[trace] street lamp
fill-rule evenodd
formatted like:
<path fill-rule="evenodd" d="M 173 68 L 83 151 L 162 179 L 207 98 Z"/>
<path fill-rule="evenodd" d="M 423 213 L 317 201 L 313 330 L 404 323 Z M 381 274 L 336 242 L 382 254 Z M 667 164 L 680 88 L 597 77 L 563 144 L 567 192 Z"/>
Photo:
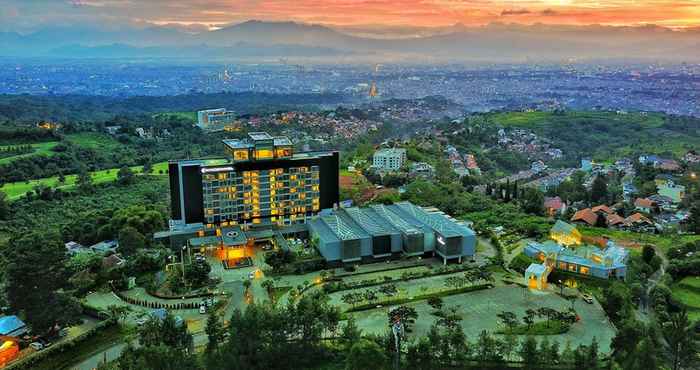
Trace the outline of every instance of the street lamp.
<path fill-rule="evenodd" d="M 181 252 L 181 264 L 182 270 L 183 284 L 186 287 L 185 269 L 184 266 L 184 252 L 187 248 L 187 246 L 185 245 L 183 245 L 180 252 Z"/>

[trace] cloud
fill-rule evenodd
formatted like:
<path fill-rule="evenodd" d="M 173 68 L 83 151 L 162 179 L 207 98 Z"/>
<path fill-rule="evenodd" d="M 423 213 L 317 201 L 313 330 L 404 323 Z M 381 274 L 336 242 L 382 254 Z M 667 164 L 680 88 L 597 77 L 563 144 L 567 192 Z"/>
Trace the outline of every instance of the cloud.
<path fill-rule="evenodd" d="M 502 16 L 517 16 L 529 14 L 531 13 L 531 11 L 527 9 L 523 8 L 519 9 L 506 9 L 502 10 L 501 15 Z"/>

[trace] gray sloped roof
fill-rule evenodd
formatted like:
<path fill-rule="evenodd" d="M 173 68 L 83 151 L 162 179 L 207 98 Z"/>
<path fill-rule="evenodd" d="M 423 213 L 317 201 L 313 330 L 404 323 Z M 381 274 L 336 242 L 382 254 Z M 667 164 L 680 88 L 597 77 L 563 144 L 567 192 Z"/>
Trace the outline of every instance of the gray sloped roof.
<path fill-rule="evenodd" d="M 378 235 L 395 234 L 399 231 L 389 223 L 385 222 L 373 209 L 369 208 L 360 209 L 356 207 L 346 208 L 340 211 L 345 213 L 357 224 L 368 233 L 372 235 Z"/>

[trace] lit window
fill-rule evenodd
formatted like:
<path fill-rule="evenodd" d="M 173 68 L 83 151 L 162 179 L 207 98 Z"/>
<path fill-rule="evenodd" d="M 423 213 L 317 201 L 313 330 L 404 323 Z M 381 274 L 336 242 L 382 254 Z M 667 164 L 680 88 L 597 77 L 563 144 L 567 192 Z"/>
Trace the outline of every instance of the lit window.
<path fill-rule="evenodd" d="M 241 160 L 248 160 L 248 150 L 244 150 L 246 149 L 242 150 L 235 150 L 234 153 L 234 160 L 240 161 Z"/>
<path fill-rule="evenodd" d="M 256 159 L 272 159 L 273 157 L 273 151 L 269 149 L 257 149 L 256 152 Z"/>

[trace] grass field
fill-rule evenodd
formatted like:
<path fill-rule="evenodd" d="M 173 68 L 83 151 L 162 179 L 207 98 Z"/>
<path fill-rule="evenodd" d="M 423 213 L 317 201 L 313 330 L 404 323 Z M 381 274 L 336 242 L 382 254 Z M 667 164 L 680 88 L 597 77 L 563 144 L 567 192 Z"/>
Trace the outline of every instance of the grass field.
<path fill-rule="evenodd" d="M 77 175 L 69 175 L 65 177 L 65 182 L 61 184 L 58 180 L 58 176 L 33 180 L 26 182 L 18 182 L 5 184 L 0 190 L 6 194 L 9 200 L 16 200 L 35 188 L 37 186 L 41 185 L 68 190 L 74 187 L 77 179 Z M 91 172 L 93 183 L 97 184 L 115 181 L 117 176 L 118 168 L 110 169 Z M 153 173 L 157 175 L 159 171 L 166 172 L 168 166 L 167 162 L 161 162 L 153 165 Z M 131 167 L 134 172 L 142 173 L 142 166 Z"/>
<path fill-rule="evenodd" d="M 58 144 L 57 140 L 56 141 L 48 142 L 37 143 L 31 144 L 33 151 L 29 153 L 20 154 L 13 156 L 7 157 L 0 159 L 0 165 L 9 163 L 15 160 L 36 155 L 45 155 L 50 156 L 54 154 L 54 152 L 50 150 Z M 4 146 L 1 148 L 5 148 L 8 146 Z"/>
<path fill-rule="evenodd" d="M 644 152 L 659 154 L 680 156 L 689 150 L 697 148 L 698 134 L 686 132 L 671 124 L 665 115 L 658 113 L 638 113 L 618 114 L 614 112 L 596 111 L 567 111 L 562 113 L 544 112 L 509 112 L 495 113 L 487 115 L 488 122 L 507 127 L 527 129 L 552 140 L 554 144 L 563 150 L 576 152 L 579 156 L 589 156 L 598 161 L 612 160 Z M 665 140 L 657 140 L 661 136 Z"/>
<path fill-rule="evenodd" d="M 585 120 L 595 122 L 606 122 L 617 121 L 638 124 L 646 128 L 660 127 L 664 122 L 662 114 L 650 113 L 645 115 L 640 113 L 631 113 L 624 115 L 618 115 L 611 112 L 589 111 L 566 112 L 563 114 L 555 114 L 552 112 L 544 112 L 537 111 L 533 112 L 507 112 L 495 114 L 491 116 L 493 121 L 501 125 L 528 128 L 552 124 L 563 121 L 576 120 Z"/>
<path fill-rule="evenodd" d="M 700 319 L 700 277 L 696 276 L 688 276 L 672 286 L 672 297 L 687 307 L 690 320 L 696 320 Z"/>
<path fill-rule="evenodd" d="M 110 136 L 105 134 L 89 132 L 80 133 L 67 135 L 67 141 L 79 146 L 86 148 L 98 150 L 109 151 L 119 148 L 123 145 Z"/>

